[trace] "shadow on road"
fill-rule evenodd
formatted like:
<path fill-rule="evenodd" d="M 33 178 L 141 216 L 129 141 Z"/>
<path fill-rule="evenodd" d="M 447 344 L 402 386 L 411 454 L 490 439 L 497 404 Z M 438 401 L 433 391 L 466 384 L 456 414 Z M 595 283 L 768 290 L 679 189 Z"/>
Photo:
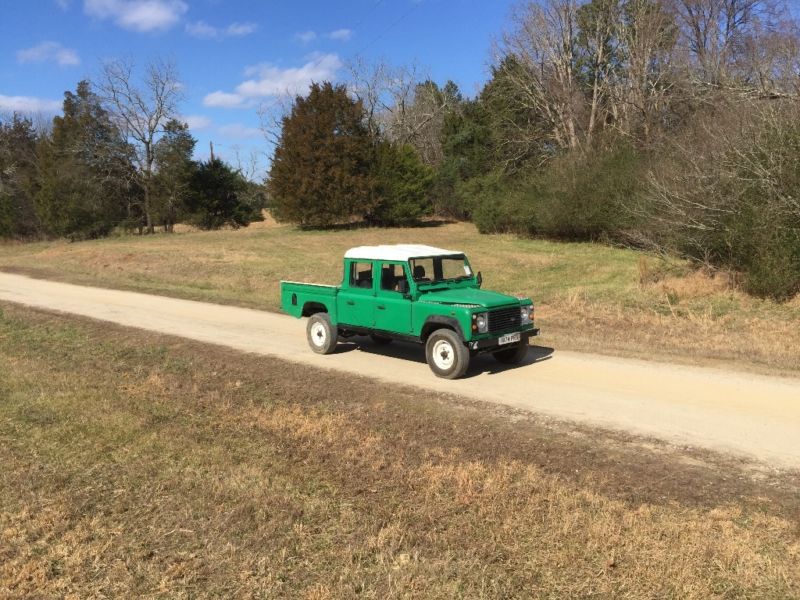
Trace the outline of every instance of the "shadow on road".
<path fill-rule="evenodd" d="M 394 358 L 406 360 L 422 364 L 426 364 L 424 345 L 395 341 L 387 345 L 376 344 L 368 337 L 357 336 L 339 343 L 335 353 L 342 353 L 357 351 Z M 509 365 L 500 363 L 488 354 L 479 355 L 472 358 L 469 369 L 464 377 L 468 378 L 483 374 L 495 374 L 510 370 L 522 368 L 550 359 L 554 353 L 554 349 L 550 347 L 530 345 L 526 358 L 518 365 Z"/>

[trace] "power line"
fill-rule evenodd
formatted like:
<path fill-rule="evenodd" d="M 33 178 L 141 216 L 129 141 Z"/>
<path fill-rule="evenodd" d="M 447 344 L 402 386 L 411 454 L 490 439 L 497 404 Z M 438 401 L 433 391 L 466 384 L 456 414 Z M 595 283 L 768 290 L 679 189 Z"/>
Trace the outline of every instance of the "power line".
<path fill-rule="evenodd" d="M 415 0 L 409 9 L 404 12 L 401 16 L 392 22 L 372 40 L 358 49 L 355 53 L 356 55 L 360 54 L 365 50 L 373 45 L 380 40 L 390 31 L 405 19 L 423 3 Z M 379 0 L 373 8 L 374 8 L 383 0 Z"/>

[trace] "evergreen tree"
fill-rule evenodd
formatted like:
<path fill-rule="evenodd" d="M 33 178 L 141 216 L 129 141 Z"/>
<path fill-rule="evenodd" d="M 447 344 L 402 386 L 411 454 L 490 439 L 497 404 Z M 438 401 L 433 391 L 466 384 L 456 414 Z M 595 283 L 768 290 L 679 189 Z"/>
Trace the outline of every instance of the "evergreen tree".
<path fill-rule="evenodd" d="M 165 124 L 164 133 L 155 145 L 155 155 L 156 173 L 154 180 L 153 208 L 155 221 L 163 224 L 165 231 L 172 232 L 174 225 L 184 210 L 187 196 L 188 196 L 192 177 L 198 166 L 192 159 L 196 141 L 189 132 L 188 125 L 174 119 Z"/>
<path fill-rule="evenodd" d="M 38 135 L 34 128 L 31 120 L 15 114 L 9 123 L 0 123 L 0 237 L 30 238 L 41 233 L 41 225 L 35 211 L 34 198 L 38 189 L 38 158 L 37 153 Z"/>
<path fill-rule="evenodd" d="M 388 142 L 383 142 L 378 146 L 375 170 L 377 204 L 369 215 L 369 220 L 380 225 L 393 225 L 413 222 L 425 215 L 430 214 L 432 207 L 429 195 L 433 181 L 433 169 L 424 164 L 414 148 L 409 145 L 398 145 Z"/>
<path fill-rule="evenodd" d="M 290 114 L 283 119 L 281 136 L 277 145 L 269 175 L 268 187 L 275 219 L 307 226 L 326 226 L 371 214 L 377 199 L 373 192 L 372 166 L 375 144 L 365 125 L 362 103 L 351 98 L 343 85 L 335 86 L 327 82 L 320 84 L 313 84 L 307 97 L 297 97 Z"/>
<path fill-rule="evenodd" d="M 187 199 L 187 208 L 192 213 L 190 219 L 201 229 L 217 229 L 226 225 L 236 228 L 249 225 L 252 221 L 261 220 L 262 206 L 255 206 L 247 202 L 248 182 L 238 173 L 220 159 L 215 158 L 199 165 L 191 177 Z"/>
<path fill-rule="evenodd" d="M 78 83 L 76 93 L 66 92 L 63 107 L 64 115 L 54 117 L 51 137 L 42 140 L 39 149 L 40 159 L 41 187 L 36 196 L 37 212 L 48 233 L 73 239 L 95 238 L 106 235 L 129 214 L 133 212 L 135 188 L 131 184 L 133 173 L 130 148 L 114 125 L 87 81 Z"/>

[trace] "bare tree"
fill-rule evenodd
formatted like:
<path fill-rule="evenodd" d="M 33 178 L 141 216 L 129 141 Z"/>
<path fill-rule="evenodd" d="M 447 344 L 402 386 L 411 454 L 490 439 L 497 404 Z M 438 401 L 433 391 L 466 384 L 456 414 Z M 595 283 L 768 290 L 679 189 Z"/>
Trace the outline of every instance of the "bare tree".
<path fill-rule="evenodd" d="M 772 31 L 785 6 L 783 0 L 671 0 L 672 9 L 676 17 L 680 33 L 680 42 L 689 55 L 691 71 L 702 84 L 714 86 L 728 86 L 737 74 L 736 67 L 746 49 L 748 38 L 763 38 L 764 34 Z"/>
<path fill-rule="evenodd" d="M 544 0 L 540 2 L 528 2 L 520 6 L 513 15 L 514 28 L 504 34 L 496 49 L 496 61 L 498 65 L 509 57 L 517 68 L 507 70 L 508 77 L 518 90 L 518 97 L 524 104 L 524 108 L 537 113 L 550 124 L 552 140 L 561 148 L 577 148 L 580 144 L 579 136 L 578 113 L 584 107 L 575 70 L 578 1 L 574 0 Z"/>
<path fill-rule="evenodd" d="M 293 97 L 289 93 L 273 97 L 270 101 L 262 103 L 257 110 L 260 123 L 260 128 L 266 141 L 273 152 L 280 138 L 282 127 L 284 117 L 290 114 L 293 101 Z"/>
<path fill-rule="evenodd" d="M 263 165 L 265 159 L 267 158 L 265 153 L 251 149 L 245 157 L 239 144 L 231 147 L 233 154 L 233 163 L 236 171 L 249 182 L 263 181 L 266 176 Z"/>
<path fill-rule="evenodd" d="M 626 135 L 635 136 L 641 135 L 645 141 L 649 139 L 653 128 L 669 109 L 670 95 L 675 85 L 674 60 L 674 49 L 676 41 L 676 30 L 673 17 L 661 1 L 649 0 L 628 0 L 625 5 L 623 15 L 619 22 L 617 33 L 621 49 L 620 56 L 624 58 L 610 88 L 611 96 L 609 110 L 616 128 Z"/>
<path fill-rule="evenodd" d="M 366 123 L 372 134 L 402 144 L 409 144 L 415 147 L 426 164 L 435 165 L 441 161 L 442 151 L 439 136 L 446 112 L 453 109 L 459 98 L 459 94 L 455 84 L 449 83 L 443 88 L 434 83 L 418 64 L 394 67 L 382 59 L 371 64 L 361 57 L 357 57 L 347 65 L 350 76 L 349 90 L 364 106 Z"/>
<path fill-rule="evenodd" d="M 155 155 L 155 144 L 164 131 L 164 127 L 169 120 L 178 116 L 178 105 L 182 98 L 182 87 L 173 64 L 158 60 L 147 65 L 140 80 L 136 81 L 134 64 L 130 61 L 116 60 L 104 64 L 98 88 L 109 111 L 136 151 L 137 176 L 143 191 L 142 210 L 147 233 L 153 233 L 152 202 Z"/>

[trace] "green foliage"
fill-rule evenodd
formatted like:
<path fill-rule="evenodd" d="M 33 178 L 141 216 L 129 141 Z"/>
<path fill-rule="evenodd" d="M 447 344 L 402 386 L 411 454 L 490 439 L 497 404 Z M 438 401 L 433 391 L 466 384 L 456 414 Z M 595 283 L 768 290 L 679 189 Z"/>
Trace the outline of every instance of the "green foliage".
<path fill-rule="evenodd" d="M 73 239 L 97 238 L 107 235 L 130 211 L 135 200 L 136 188 L 130 184 L 134 169 L 131 160 L 131 150 L 119 131 L 114 125 L 87 81 L 81 81 L 75 93 L 66 92 L 63 107 L 64 115 L 54 117 L 51 137 L 41 140 L 39 147 L 41 181 L 36 198 L 37 213 L 48 233 Z"/>
<path fill-rule="evenodd" d="M 369 221 L 383 225 L 405 224 L 416 221 L 421 217 L 430 213 L 432 208 L 429 195 L 433 180 L 433 169 L 423 164 L 415 149 L 408 145 L 398 145 L 383 141 L 377 148 L 375 166 L 376 193 L 378 201 L 368 216 Z"/>
<path fill-rule="evenodd" d="M 187 208 L 190 212 L 189 220 L 202 229 L 218 229 L 226 225 L 236 228 L 249 225 L 253 220 L 260 220 L 261 207 L 250 204 L 246 201 L 248 187 L 248 183 L 241 175 L 218 158 L 199 164 L 190 179 L 187 201 Z"/>
<path fill-rule="evenodd" d="M 35 211 L 34 198 L 39 187 L 38 172 L 38 160 L 36 151 L 39 137 L 33 127 L 31 120 L 14 115 L 8 123 L 0 122 L 0 237 L 30 238 L 40 234 L 41 225 Z"/>
<path fill-rule="evenodd" d="M 296 97 L 290 114 L 283 119 L 281 136 L 275 151 L 269 175 L 268 186 L 273 214 L 278 220 L 306 226 L 327 226 L 370 214 L 375 207 L 377 198 L 373 192 L 374 184 L 373 178 L 374 142 L 365 125 L 362 103 L 351 99 L 344 85 L 335 86 L 328 82 L 313 84 L 307 97 Z"/>
<path fill-rule="evenodd" d="M 192 159 L 196 141 L 189 132 L 187 125 L 176 120 L 171 120 L 166 124 L 164 133 L 154 147 L 156 170 L 153 183 L 153 194 L 151 201 L 154 221 L 162 223 L 166 231 L 172 231 L 174 225 L 184 212 L 191 179 L 198 166 Z"/>
<path fill-rule="evenodd" d="M 532 187 L 530 201 L 536 206 L 537 228 L 540 233 L 554 237 L 577 240 L 620 239 L 635 223 L 630 207 L 634 204 L 644 185 L 643 157 L 628 146 L 619 146 L 613 149 L 592 151 L 585 154 L 568 154 L 554 159 Z"/>
<path fill-rule="evenodd" d="M 551 237 L 578 240 L 619 239 L 634 223 L 630 206 L 642 189 L 642 160 L 631 148 L 622 148 L 614 150 L 598 151 L 590 155 L 566 154 L 550 161 L 543 169 L 518 174 L 512 178 L 499 168 L 485 175 L 459 183 L 456 187 L 456 195 L 471 207 L 472 218 L 481 232 L 511 232 L 527 235 L 545 235 Z"/>
<path fill-rule="evenodd" d="M 473 221 L 481 233 L 496 233 L 505 232 L 529 233 L 533 231 L 523 231 L 522 220 L 530 221 L 530 214 L 526 220 L 521 210 L 518 191 L 514 187 L 509 179 L 502 170 L 497 169 L 485 175 L 476 177 L 457 183 L 453 194 L 462 201 L 464 205 L 468 207 Z"/>
<path fill-rule="evenodd" d="M 492 168 L 492 132 L 488 122 L 488 115 L 483 103 L 476 100 L 464 102 L 457 111 L 452 111 L 445 116 L 441 137 L 442 137 L 443 160 L 436 174 L 432 191 L 434 206 L 440 214 L 457 218 L 469 218 L 471 214 L 469 198 L 459 191 L 459 186 L 473 178 L 482 176 Z"/>

